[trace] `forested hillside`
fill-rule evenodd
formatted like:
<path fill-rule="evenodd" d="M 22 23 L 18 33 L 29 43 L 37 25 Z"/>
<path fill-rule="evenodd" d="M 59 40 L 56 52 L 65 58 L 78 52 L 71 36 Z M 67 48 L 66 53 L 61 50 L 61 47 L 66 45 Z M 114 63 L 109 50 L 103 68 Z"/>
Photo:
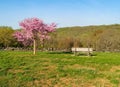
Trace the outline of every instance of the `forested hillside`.
<path fill-rule="evenodd" d="M 68 51 L 72 48 L 70 47 L 91 47 L 95 49 L 93 50 L 100 51 L 120 51 L 120 26 L 119 24 L 115 24 L 113 25 L 109 25 L 93 26 L 77 27 L 73 27 L 57 28 L 55 32 L 51 34 L 51 38 L 49 40 L 45 40 L 42 46 L 38 45 L 40 47 L 38 48 L 44 47 L 45 49 L 54 50 L 63 50 Z M 17 41 L 13 36 L 14 31 L 18 31 L 15 29 L 10 28 L 12 27 L 5 27 L 1 26 L 0 29 L 0 46 L 1 48 L 12 47 L 23 47 L 23 45 L 19 42 L 17 42 Z"/>
<path fill-rule="evenodd" d="M 54 45 L 53 46 L 59 49 L 68 49 L 72 47 L 91 47 L 95 49 L 97 51 L 119 51 L 120 49 L 120 25 L 116 24 L 114 25 L 109 25 L 93 26 L 77 27 L 71 27 L 61 28 L 57 29 L 56 33 L 54 34 L 53 34 L 52 38 L 54 42 L 53 41 Z"/>

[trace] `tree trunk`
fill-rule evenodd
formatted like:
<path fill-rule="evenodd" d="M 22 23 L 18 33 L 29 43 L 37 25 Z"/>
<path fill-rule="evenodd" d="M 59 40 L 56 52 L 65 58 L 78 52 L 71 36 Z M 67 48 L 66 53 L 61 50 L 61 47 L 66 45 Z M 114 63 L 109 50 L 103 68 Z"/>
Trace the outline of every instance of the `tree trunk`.
<path fill-rule="evenodd" d="M 90 56 L 90 46 L 88 41 L 88 51 L 87 55 Z"/>
<path fill-rule="evenodd" d="M 34 38 L 33 45 L 33 53 L 35 56 L 36 52 L 36 40 Z"/>
<path fill-rule="evenodd" d="M 88 45 L 88 54 L 86 55 L 90 56 L 90 47 Z"/>

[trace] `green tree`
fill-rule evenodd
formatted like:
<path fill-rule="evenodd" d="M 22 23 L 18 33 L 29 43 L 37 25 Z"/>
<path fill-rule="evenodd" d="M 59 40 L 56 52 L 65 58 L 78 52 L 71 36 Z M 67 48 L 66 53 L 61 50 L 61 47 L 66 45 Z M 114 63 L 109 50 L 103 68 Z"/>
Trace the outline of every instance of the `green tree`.
<path fill-rule="evenodd" d="M 4 27 L 0 27 L 0 46 L 2 47 L 6 47 L 4 48 L 11 46 L 12 46 L 14 39 L 13 40 L 13 35 L 14 31 L 11 27 L 3 26 Z"/>

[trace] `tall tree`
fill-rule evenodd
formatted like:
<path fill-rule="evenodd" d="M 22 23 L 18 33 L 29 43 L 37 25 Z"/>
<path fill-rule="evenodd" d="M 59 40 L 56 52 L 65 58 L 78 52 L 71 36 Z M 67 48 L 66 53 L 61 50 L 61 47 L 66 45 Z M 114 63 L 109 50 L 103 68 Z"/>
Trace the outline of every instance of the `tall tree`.
<path fill-rule="evenodd" d="M 44 23 L 41 19 L 37 18 L 29 18 L 25 19 L 18 24 L 21 26 L 21 29 L 22 27 L 21 31 L 19 31 L 15 32 L 14 36 L 16 37 L 18 41 L 20 41 L 25 45 L 27 46 L 32 44 L 33 42 L 33 54 L 36 54 L 36 41 L 39 40 L 41 41 L 41 43 L 45 40 L 43 39 L 48 39 L 49 38 L 49 34 L 48 33 L 54 32 L 56 27 L 56 25 L 57 24 L 53 23 L 49 25 Z"/>
<path fill-rule="evenodd" d="M 12 33 L 13 35 L 14 31 L 11 27 L 3 26 L 1 26 L 0 29 L 0 43 L 1 47 L 6 47 L 4 48 L 11 46 L 13 39 Z"/>

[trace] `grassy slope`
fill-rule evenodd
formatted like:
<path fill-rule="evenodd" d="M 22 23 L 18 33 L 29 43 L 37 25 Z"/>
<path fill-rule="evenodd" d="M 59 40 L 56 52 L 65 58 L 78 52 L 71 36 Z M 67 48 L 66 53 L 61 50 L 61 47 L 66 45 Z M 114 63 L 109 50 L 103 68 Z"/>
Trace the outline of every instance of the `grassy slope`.
<path fill-rule="evenodd" d="M 118 53 L 96 53 L 95 56 L 91 57 L 79 56 L 73 56 L 73 54 L 65 53 L 48 53 L 38 52 L 37 55 L 32 55 L 31 53 L 33 52 L 23 52 L 17 51 L 19 52 L 13 51 L 1 51 L 0 54 L 0 87 L 34 87 L 32 86 L 39 87 L 54 87 L 52 86 L 61 87 L 119 87 L 120 85 L 120 54 Z"/>

